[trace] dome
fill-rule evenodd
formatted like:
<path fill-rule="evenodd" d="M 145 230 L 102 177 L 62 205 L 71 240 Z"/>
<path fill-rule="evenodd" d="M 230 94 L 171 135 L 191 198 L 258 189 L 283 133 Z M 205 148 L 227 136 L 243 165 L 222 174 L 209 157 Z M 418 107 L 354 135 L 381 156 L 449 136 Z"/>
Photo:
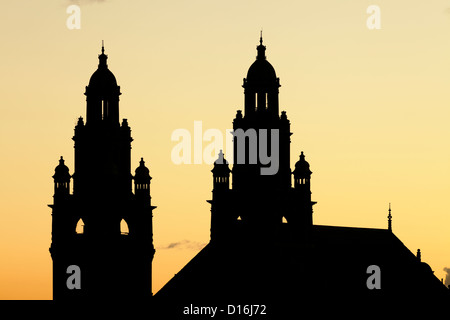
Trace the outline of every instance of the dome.
<path fill-rule="evenodd" d="M 425 273 L 434 273 L 432 269 L 427 263 L 423 262 L 421 262 L 420 265 L 421 270 Z"/>
<path fill-rule="evenodd" d="M 222 150 L 220 150 L 218 157 L 218 158 L 214 163 L 214 168 L 210 171 L 212 172 L 214 176 L 219 176 L 228 175 L 231 170 L 229 169 L 228 162 L 224 157 Z"/>
<path fill-rule="evenodd" d="M 69 172 L 69 168 L 64 164 L 64 160 L 62 156 L 61 157 L 59 161 L 59 165 L 55 168 L 55 173 L 53 176 L 53 178 L 57 181 L 61 182 L 65 182 L 69 181 L 71 177 Z"/>
<path fill-rule="evenodd" d="M 247 81 L 256 81 L 260 82 L 265 81 L 275 81 L 276 79 L 276 74 L 275 70 L 271 64 L 266 60 L 264 59 L 257 59 L 250 67 L 247 74 Z"/>
<path fill-rule="evenodd" d="M 301 177 L 310 176 L 312 172 L 310 171 L 310 167 L 309 163 L 305 160 L 305 157 L 302 151 L 300 157 L 299 161 L 296 162 L 294 171 L 293 172 L 294 175 L 297 176 Z"/>
<path fill-rule="evenodd" d="M 136 183 L 149 183 L 149 182 L 151 178 L 149 173 L 149 169 L 145 166 L 145 163 L 142 157 L 140 163 L 139 167 L 136 168 L 135 173 L 134 179 Z"/>
<path fill-rule="evenodd" d="M 89 88 L 97 90 L 106 91 L 109 89 L 113 89 L 117 88 L 117 82 L 115 77 L 113 73 L 107 68 L 101 68 L 99 67 L 92 75 L 89 81 Z"/>
<path fill-rule="evenodd" d="M 118 89 L 117 82 L 115 77 L 113 73 L 108 69 L 107 62 L 107 55 L 104 54 L 104 47 L 102 47 L 102 52 L 99 56 L 99 63 L 98 68 L 92 75 L 89 81 L 89 84 L 87 88 L 87 92 L 94 92 L 101 95 L 108 95 L 113 93 L 117 93 Z"/>
<path fill-rule="evenodd" d="M 257 47 L 258 54 L 257 55 L 256 60 L 250 67 L 247 73 L 246 84 L 271 84 L 275 83 L 279 86 L 275 70 L 273 66 L 266 60 L 265 52 L 266 48 L 262 43 L 262 36 L 260 39 L 260 43 Z"/>
<path fill-rule="evenodd" d="M 218 155 L 218 159 L 214 161 L 215 166 L 217 164 L 221 165 L 224 164 L 228 165 L 228 161 L 224 158 L 224 154 L 223 153 L 221 149 Z"/>

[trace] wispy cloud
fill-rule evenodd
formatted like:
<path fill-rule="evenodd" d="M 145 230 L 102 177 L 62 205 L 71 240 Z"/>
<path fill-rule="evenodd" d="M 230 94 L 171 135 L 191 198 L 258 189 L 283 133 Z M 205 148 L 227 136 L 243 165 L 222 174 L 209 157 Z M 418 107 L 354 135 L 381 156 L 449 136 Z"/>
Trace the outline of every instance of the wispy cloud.
<path fill-rule="evenodd" d="M 203 243 L 194 241 L 186 240 L 181 240 L 183 241 L 173 242 L 168 244 L 168 245 L 157 247 L 157 249 L 182 249 L 199 250 L 205 247 L 206 243 Z"/>

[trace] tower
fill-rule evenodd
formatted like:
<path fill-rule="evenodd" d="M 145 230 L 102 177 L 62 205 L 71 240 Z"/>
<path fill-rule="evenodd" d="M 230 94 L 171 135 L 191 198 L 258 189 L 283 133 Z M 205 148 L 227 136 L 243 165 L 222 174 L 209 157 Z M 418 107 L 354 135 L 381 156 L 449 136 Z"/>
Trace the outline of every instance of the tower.
<path fill-rule="evenodd" d="M 54 200 L 52 206 L 52 240 L 50 251 L 53 262 L 53 300 L 65 301 L 75 299 L 86 301 L 115 300 L 142 301 L 151 297 L 151 266 L 155 251 L 152 238 L 152 212 L 155 207 L 151 205 L 150 188 L 150 174 L 142 158 L 133 178 L 131 171 L 131 130 L 126 119 L 119 123 L 119 103 L 120 89 L 113 74 L 108 68 L 106 55 L 102 46 L 98 68 L 92 75 L 85 92 L 86 98 L 86 122 L 80 117 L 75 128 L 74 140 L 75 156 L 75 172 L 71 177 L 62 157 L 53 177 L 55 185 Z M 71 265 L 78 266 L 80 271 L 80 289 L 69 288 L 67 282 L 70 275 L 66 272 Z M 76 227 L 81 221 L 84 225 L 83 230 L 77 232 Z M 70 179 L 73 179 L 73 194 L 70 193 Z M 128 231 L 121 230 L 121 226 L 128 226 Z M 134 193 L 131 185 L 134 178 Z"/>
<path fill-rule="evenodd" d="M 297 161 L 295 165 L 294 171 L 292 172 L 294 180 L 293 196 L 294 206 L 297 210 L 291 210 L 285 215 L 288 222 L 293 224 L 305 234 L 303 235 L 307 235 L 312 224 L 312 206 L 316 203 L 311 200 L 311 172 L 309 163 L 305 160 L 305 156 L 302 150 L 298 161 Z M 297 213 L 301 211 L 301 215 Z"/>
<path fill-rule="evenodd" d="M 232 207 L 229 205 L 229 201 L 231 194 L 229 187 L 230 173 L 229 165 L 227 160 L 224 157 L 222 150 L 221 149 L 218 158 L 214 163 L 214 167 L 211 171 L 213 174 L 213 192 L 212 200 L 208 201 L 212 206 L 211 209 L 211 241 L 215 243 L 220 243 L 223 239 L 227 239 L 226 232 L 233 228 L 233 223 L 235 219 L 229 217 L 231 214 Z"/>
<path fill-rule="evenodd" d="M 257 51 L 256 59 L 251 65 L 243 81 L 244 95 L 244 113 L 239 109 L 233 122 L 233 145 L 234 149 L 231 190 L 228 181 L 228 164 L 217 164 L 223 155 L 219 154 L 219 158 L 214 165 L 213 174 L 213 198 L 211 202 L 211 242 L 227 242 L 238 238 L 236 234 L 243 239 L 256 239 L 260 241 L 271 241 L 285 218 L 292 230 L 306 234 L 312 225 L 312 207 L 310 183 L 311 173 L 303 151 L 293 173 L 290 168 L 290 124 L 285 111 L 279 112 L 279 93 L 280 81 L 273 67 L 266 58 L 266 49 L 261 35 Z M 226 183 L 217 182 L 222 173 Z M 291 181 L 292 174 L 294 174 L 294 188 Z"/>
<path fill-rule="evenodd" d="M 260 194 L 268 190 L 267 185 L 275 186 L 279 189 L 285 191 L 290 188 L 290 170 L 289 166 L 290 148 L 290 123 L 284 110 L 280 117 L 278 97 L 280 82 L 273 67 L 267 60 L 265 54 L 266 48 L 263 44 L 263 40 L 261 35 L 260 43 L 257 47 L 257 54 L 256 59 L 248 70 L 247 77 L 243 80 L 245 112 L 243 116 L 239 109 L 233 122 L 234 136 L 234 146 L 233 189 L 249 189 L 254 190 L 255 185 L 260 186 L 259 190 L 255 191 Z M 265 156 L 273 156 L 275 161 L 268 164 Z"/>
<path fill-rule="evenodd" d="M 192 301 L 200 301 L 206 305 L 218 305 L 232 298 L 236 305 L 242 305 L 251 300 L 269 308 L 274 318 L 287 319 L 298 317 L 300 305 L 313 310 L 319 309 L 333 301 L 343 305 L 349 301 L 371 307 L 374 301 L 383 307 L 383 302 L 400 296 L 421 303 L 430 296 L 434 306 L 437 298 L 448 298 L 448 290 L 434 275 L 430 266 L 419 261 L 392 232 L 391 217 L 389 213 L 389 229 L 358 228 L 324 225 L 313 225 L 313 206 L 315 202 L 311 201 L 311 182 L 312 172 L 305 153 L 301 152 L 291 174 L 289 159 L 290 140 L 289 123 L 285 112 L 278 113 L 277 100 L 279 81 L 272 66 L 266 60 L 265 49 L 260 38 L 257 60 L 251 66 L 244 82 L 245 96 L 245 114 L 239 109 L 234 120 L 234 152 L 232 171 L 221 150 L 212 170 L 212 200 L 207 201 L 211 204 L 211 241 L 156 294 L 160 302 L 169 302 L 169 306 L 161 304 L 161 312 L 174 311 L 168 318 L 177 318 L 181 308 L 170 308 L 175 300 L 177 306 L 192 306 Z M 260 170 L 271 166 L 264 156 L 279 164 L 274 171 Z M 277 140 L 267 140 L 269 130 L 278 130 Z M 330 267 L 333 266 L 332 277 L 328 276 Z M 401 305 L 398 310 L 404 312 L 405 306 Z M 388 304 L 386 312 L 393 308 Z M 278 155 L 275 149 L 278 141 Z M 427 305 L 424 310 L 432 310 Z"/>

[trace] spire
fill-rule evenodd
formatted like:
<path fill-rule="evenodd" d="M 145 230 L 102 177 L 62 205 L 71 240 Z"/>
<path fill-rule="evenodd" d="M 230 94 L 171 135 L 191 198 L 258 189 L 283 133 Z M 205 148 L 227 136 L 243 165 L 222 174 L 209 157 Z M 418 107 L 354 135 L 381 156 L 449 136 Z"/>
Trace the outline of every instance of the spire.
<path fill-rule="evenodd" d="M 389 208 L 388 212 L 389 210 L 388 219 L 388 230 L 392 232 L 392 222 L 391 207 L 391 203 L 389 203 Z"/>

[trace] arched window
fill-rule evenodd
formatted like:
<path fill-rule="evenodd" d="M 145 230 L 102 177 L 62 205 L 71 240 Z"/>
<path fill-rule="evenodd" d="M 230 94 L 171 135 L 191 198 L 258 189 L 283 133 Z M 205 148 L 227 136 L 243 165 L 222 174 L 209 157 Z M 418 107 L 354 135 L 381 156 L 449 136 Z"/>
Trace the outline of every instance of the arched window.
<path fill-rule="evenodd" d="M 83 234 L 84 232 L 84 223 L 82 219 L 80 218 L 77 223 L 75 230 L 76 233 L 79 234 Z"/>
<path fill-rule="evenodd" d="M 122 219 L 120 223 L 120 231 L 122 235 L 127 235 L 129 234 L 129 230 L 127 222 L 123 219 Z"/>
<path fill-rule="evenodd" d="M 282 223 L 287 223 L 287 221 L 285 217 L 283 215 L 282 219 Z"/>

